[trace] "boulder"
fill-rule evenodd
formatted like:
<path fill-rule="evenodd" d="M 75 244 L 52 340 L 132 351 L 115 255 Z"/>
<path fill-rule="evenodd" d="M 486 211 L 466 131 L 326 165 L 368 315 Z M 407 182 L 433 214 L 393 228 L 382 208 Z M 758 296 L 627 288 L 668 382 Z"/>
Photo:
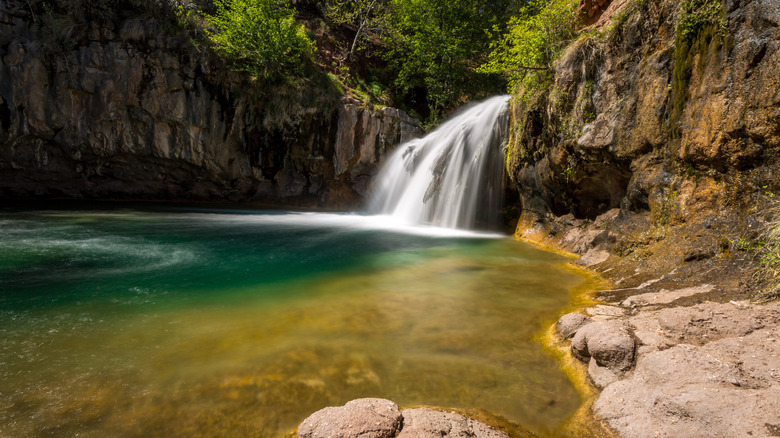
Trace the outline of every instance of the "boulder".
<path fill-rule="evenodd" d="M 365 398 L 351 401 L 341 407 L 327 407 L 316 412 L 303 421 L 298 429 L 298 438 L 392 438 L 397 436 L 403 424 L 403 418 L 401 412 L 396 404 L 389 400 L 373 398 Z"/>
<path fill-rule="evenodd" d="M 455 413 L 439 411 L 427 408 L 408 409 L 401 412 L 395 403 L 386 399 L 366 398 L 351 401 L 342 407 L 328 407 L 314 413 L 301 423 L 296 434 L 300 438 L 457 438 L 509 438 L 507 435 L 480 422 Z"/>
<path fill-rule="evenodd" d="M 438 411 L 426 408 L 403 410 L 403 428 L 397 438 L 472 438 L 509 438 L 506 434 L 495 430 L 477 421 L 458 414 Z"/>
<path fill-rule="evenodd" d="M 562 316 L 556 324 L 556 331 L 562 339 L 569 339 L 575 334 L 578 329 L 591 322 L 591 318 L 581 313 L 573 312 Z"/>
<path fill-rule="evenodd" d="M 605 367 L 616 373 L 621 373 L 630 369 L 634 363 L 635 342 L 630 329 L 626 323 L 615 320 L 593 322 L 584 326 L 577 331 L 573 338 L 571 347 L 573 355 L 584 361 L 588 361 L 592 357 L 599 366 Z"/>

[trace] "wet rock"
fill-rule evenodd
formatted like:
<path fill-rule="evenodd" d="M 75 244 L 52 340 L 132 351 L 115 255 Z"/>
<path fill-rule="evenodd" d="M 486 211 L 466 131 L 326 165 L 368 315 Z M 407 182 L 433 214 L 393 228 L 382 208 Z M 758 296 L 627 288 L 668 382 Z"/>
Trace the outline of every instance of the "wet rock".
<path fill-rule="evenodd" d="M 316 412 L 302 422 L 298 429 L 298 438 L 392 438 L 397 436 L 403 424 L 403 417 L 397 405 L 390 400 L 371 398 L 352 400 L 342 407 L 328 407 Z"/>
<path fill-rule="evenodd" d="M 426 408 L 403 410 L 403 428 L 397 438 L 496 438 L 509 438 L 506 434 L 495 430 L 481 423 L 458 414 L 438 411 Z"/>
<path fill-rule="evenodd" d="M 569 339 L 575 334 L 578 329 L 591 322 L 591 319 L 587 316 L 580 313 L 574 312 L 562 316 L 556 324 L 556 329 L 560 337 L 564 339 Z"/>
<path fill-rule="evenodd" d="M 608 368 L 614 372 L 619 373 L 629 370 L 633 365 L 634 361 L 635 341 L 628 326 L 624 321 L 599 321 L 590 323 L 577 330 L 572 341 L 572 353 L 581 360 L 586 361 L 593 357 L 598 365 Z"/>

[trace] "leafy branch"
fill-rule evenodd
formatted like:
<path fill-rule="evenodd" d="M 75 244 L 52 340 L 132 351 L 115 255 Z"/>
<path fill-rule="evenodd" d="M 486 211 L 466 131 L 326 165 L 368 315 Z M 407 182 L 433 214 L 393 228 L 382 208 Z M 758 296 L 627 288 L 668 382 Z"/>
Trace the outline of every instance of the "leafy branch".
<path fill-rule="evenodd" d="M 353 60 L 357 48 L 364 44 L 371 34 L 380 34 L 385 32 L 387 28 L 387 0 L 329 0 L 324 11 L 326 17 L 335 24 L 341 26 L 348 26 L 356 28 L 355 35 L 349 49 L 347 60 Z"/>
<path fill-rule="evenodd" d="M 520 14 L 509 21 L 508 30 L 504 37 L 493 42 L 490 47 L 491 51 L 488 62 L 479 67 L 481 72 L 502 73 L 508 77 L 511 88 L 524 80 L 529 71 L 553 71 L 553 64 L 563 50 L 577 35 L 577 31 L 580 21 L 577 8 L 579 2 L 575 0 L 530 0 L 525 8 L 521 10 Z"/>

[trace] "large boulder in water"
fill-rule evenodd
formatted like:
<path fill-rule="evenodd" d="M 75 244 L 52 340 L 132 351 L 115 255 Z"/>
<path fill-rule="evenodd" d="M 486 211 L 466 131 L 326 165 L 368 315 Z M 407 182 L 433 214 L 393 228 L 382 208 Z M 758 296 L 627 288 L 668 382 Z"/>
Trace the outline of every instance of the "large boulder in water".
<path fill-rule="evenodd" d="M 392 438 L 397 436 L 403 424 L 403 417 L 396 403 L 388 400 L 373 398 L 365 398 L 351 401 L 341 407 L 327 407 L 316 412 L 303 421 L 298 429 L 298 438 Z"/>
<path fill-rule="evenodd" d="M 372 398 L 366 398 L 352 401 L 341 407 L 328 407 L 316 412 L 302 422 L 298 429 L 298 438 L 457 438 L 510 438 L 506 435 L 480 422 L 455 413 L 438 411 L 426 408 L 408 409 L 402 413 L 394 402 L 388 400 Z"/>

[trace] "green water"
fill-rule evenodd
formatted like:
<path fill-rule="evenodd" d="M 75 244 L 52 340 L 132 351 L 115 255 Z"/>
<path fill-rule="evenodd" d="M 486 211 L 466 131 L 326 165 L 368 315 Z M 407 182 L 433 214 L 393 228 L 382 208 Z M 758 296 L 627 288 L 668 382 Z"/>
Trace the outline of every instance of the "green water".
<path fill-rule="evenodd" d="M 72 436 L 101 437 L 168 436 L 278 436 L 291 430 L 313 411 L 360 397 L 385 397 L 405 406 L 422 405 L 483 409 L 538 432 L 551 431 L 572 415 L 581 402 L 571 384 L 533 338 L 570 300 L 571 289 L 584 280 L 563 269 L 564 259 L 507 238 L 391 226 L 386 219 L 351 215 L 251 211 L 159 209 L 50 210 L 0 211 L 0 437 Z"/>

